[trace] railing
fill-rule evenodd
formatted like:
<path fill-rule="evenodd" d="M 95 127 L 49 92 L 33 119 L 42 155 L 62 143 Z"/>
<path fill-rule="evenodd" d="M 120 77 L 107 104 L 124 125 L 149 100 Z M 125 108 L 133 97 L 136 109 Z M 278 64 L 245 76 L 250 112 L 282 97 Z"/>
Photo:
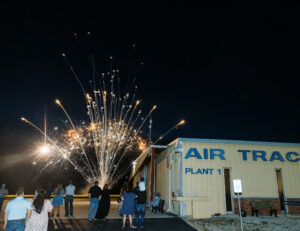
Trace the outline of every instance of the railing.
<path fill-rule="evenodd" d="M 77 194 L 79 195 L 74 195 L 74 198 L 88 198 L 88 194 L 83 194 L 81 195 Z M 117 198 L 121 196 L 118 194 L 110 194 L 110 198 Z M 6 195 L 5 198 L 14 198 L 18 196 L 15 195 Z M 33 195 L 24 195 L 24 198 L 32 198 L 35 196 Z M 54 197 L 53 195 L 50 197 Z"/>

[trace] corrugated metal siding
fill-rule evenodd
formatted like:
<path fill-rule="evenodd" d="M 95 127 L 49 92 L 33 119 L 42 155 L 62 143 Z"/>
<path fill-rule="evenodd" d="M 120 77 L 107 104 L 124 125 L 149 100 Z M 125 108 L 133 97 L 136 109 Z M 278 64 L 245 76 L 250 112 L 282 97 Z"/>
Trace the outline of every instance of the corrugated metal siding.
<path fill-rule="evenodd" d="M 156 162 L 156 177 L 155 175 L 156 183 L 156 193 L 159 192 L 161 193 L 161 198 L 165 200 L 165 208 L 168 208 L 169 204 L 168 197 L 169 199 L 169 170 L 167 167 L 167 158 L 163 158 Z"/>
<path fill-rule="evenodd" d="M 166 201 L 165 202 L 165 207 L 163 208 L 168 209 L 169 207 L 169 187 L 170 189 L 169 180 L 169 169 L 167 165 L 168 159 L 169 157 L 169 165 L 171 162 L 171 156 L 173 152 L 174 154 L 174 145 L 173 145 L 159 155 L 156 160 L 156 172 L 155 181 L 156 179 L 155 186 L 155 192 L 160 192 L 161 194 L 161 198 Z"/>
<path fill-rule="evenodd" d="M 281 169 L 283 177 L 285 192 L 285 197 L 300 197 L 300 186 L 299 182 L 300 170 L 300 162 L 294 163 L 288 161 L 282 162 L 275 160 L 273 162 L 260 160 L 252 161 L 252 153 L 248 153 L 248 161 L 242 160 L 242 154 L 237 152 L 238 149 L 251 150 L 263 150 L 267 152 L 267 159 L 269 160 L 270 156 L 273 151 L 279 151 L 285 157 L 286 152 L 293 151 L 300 153 L 300 147 L 252 145 L 217 143 L 183 142 L 183 196 L 207 196 L 210 198 L 212 207 L 212 214 L 221 212 L 225 214 L 225 202 L 224 181 L 223 168 L 232 168 L 232 179 L 242 179 L 243 197 L 278 197 L 277 184 L 275 169 Z M 190 148 L 197 148 L 203 158 L 203 148 L 209 148 L 225 149 L 225 161 L 216 156 L 214 160 L 206 159 L 199 159 L 192 157 L 188 159 L 184 159 L 185 155 Z M 204 175 L 196 174 L 198 175 L 185 174 L 185 168 L 191 168 L 195 169 L 202 168 L 211 168 L 215 170 L 212 175 L 202 174 Z M 222 169 L 222 175 L 218 174 L 217 169 Z M 178 173 L 174 173 L 174 177 L 178 177 Z"/>
<path fill-rule="evenodd" d="M 147 172 L 147 176 L 146 185 L 147 191 L 146 189 L 147 193 L 147 203 L 151 202 L 150 201 L 150 191 L 151 175 L 151 163 L 150 161 L 148 165 L 147 166 L 147 170 L 146 168 Z"/>

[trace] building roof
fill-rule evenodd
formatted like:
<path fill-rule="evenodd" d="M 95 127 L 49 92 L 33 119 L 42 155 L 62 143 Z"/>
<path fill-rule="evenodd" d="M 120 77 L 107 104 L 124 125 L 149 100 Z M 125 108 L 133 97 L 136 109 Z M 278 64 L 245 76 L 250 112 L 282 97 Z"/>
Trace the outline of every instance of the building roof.
<path fill-rule="evenodd" d="M 291 146 L 300 147 L 300 143 L 291 143 L 277 142 L 273 142 L 255 141 L 250 141 L 236 140 L 232 140 L 214 139 L 209 139 L 191 138 L 178 138 L 169 144 L 173 144 L 173 143 L 178 141 L 187 142 L 191 142 L 210 143 L 215 143 L 234 144 L 238 144 L 255 145 L 274 146 L 286 146 L 293 147 Z"/>
<path fill-rule="evenodd" d="M 146 159 L 148 155 L 149 156 L 150 156 L 149 147 L 147 148 L 139 155 L 135 161 L 135 165 L 131 172 L 131 174 L 130 178 L 136 174 L 136 173 L 140 168 Z M 156 149 L 161 151 L 167 148 L 167 146 L 161 145 L 151 145 L 152 150 L 153 149 Z"/>

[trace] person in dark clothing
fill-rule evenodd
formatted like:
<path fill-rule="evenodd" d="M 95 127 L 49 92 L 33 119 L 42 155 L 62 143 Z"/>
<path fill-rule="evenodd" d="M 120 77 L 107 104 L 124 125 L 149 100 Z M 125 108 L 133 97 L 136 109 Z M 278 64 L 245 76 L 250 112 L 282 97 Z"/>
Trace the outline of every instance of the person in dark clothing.
<path fill-rule="evenodd" d="M 137 205 L 136 207 L 137 203 L 137 197 L 134 202 L 134 210 L 135 218 L 137 215 Z M 136 186 L 133 190 L 133 191 L 136 195 L 137 191 L 139 191 L 139 181 L 138 183 L 137 181 Z"/>
<path fill-rule="evenodd" d="M 144 191 L 138 190 L 136 193 L 137 198 L 136 203 L 137 203 L 136 208 L 137 213 L 136 214 L 135 225 L 140 227 L 142 230 L 144 227 L 144 221 L 146 206 L 146 191 Z"/>
<path fill-rule="evenodd" d="M 90 205 L 89 214 L 88 220 L 90 221 L 94 219 L 97 211 L 99 202 L 101 198 L 101 193 L 102 195 L 101 189 L 98 185 L 98 181 L 95 181 L 95 182 L 94 186 L 90 188 L 88 193 L 90 201 Z"/>
<path fill-rule="evenodd" d="M 54 189 L 50 181 L 47 183 L 47 185 L 46 190 L 49 201 L 51 199 L 51 195 Z"/>
<path fill-rule="evenodd" d="M 110 207 L 110 199 L 109 194 L 110 196 L 110 191 L 107 184 L 105 184 L 103 188 L 101 196 L 101 200 L 99 202 L 97 213 L 95 217 L 97 219 L 106 219 L 104 218 L 108 215 Z"/>
<path fill-rule="evenodd" d="M 136 186 L 133 190 L 134 194 L 135 193 L 139 190 L 139 181 L 138 183 L 137 181 Z"/>

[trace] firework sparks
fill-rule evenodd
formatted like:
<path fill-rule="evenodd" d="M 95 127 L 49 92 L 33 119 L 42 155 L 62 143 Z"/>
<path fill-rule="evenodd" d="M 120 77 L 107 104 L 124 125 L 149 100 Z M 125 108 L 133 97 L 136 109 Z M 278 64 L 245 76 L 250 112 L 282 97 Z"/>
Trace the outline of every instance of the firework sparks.
<path fill-rule="evenodd" d="M 87 93 L 79 79 L 74 69 L 69 62 L 65 53 L 62 55 L 79 84 L 84 95 L 89 121 L 84 121 L 75 125 L 62 102 L 58 99 L 55 100 L 56 105 L 63 111 L 67 119 L 65 129 L 54 128 L 56 136 L 51 136 L 46 133 L 46 123 L 44 131 L 22 116 L 21 120 L 33 127 L 43 134 L 44 138 L 44 142 L 39 147 L 34 164 L 35 165 L 39 162 L 43 162 L 43 171 L 52 168 L 66 168 L 66 164 L 69 164 L 83 176 L 86 181 L 91 182 L 98 180 L 101 185 L 107 184 L 113 184 L 126 175 L 132 166 L 132 159 L 135 159 L 139 153 L 143 152 L 149 145 L 146 140 L 141 137 L 141 130 L 146 121 L 157 107 L 156 104 L 151 108 L 144 119 L 142 116 L 142 111 L 139 107 L 142 100 L 136 100 L 135 92 L 128 92 L 122 95 L 120 93 L 120 81 L 118 76 L 119 70 L 110 69 L 111 71 L 98 76 L 96 73 L 96 68 L 92 62 L 95 73 L 93 90 L 91 93 Z M 162 135 L 160 139 L 172 130 L 185 123 L 184 119 Z M 135 155 L 128 159 L 133 152 Z M 133 88 L 136 90 L 137 86 Z"/>
<path fill-rule="evenodd" d="M 145 119 L 141 120 L 142 111 L 137 109 L 142 101 L 135 99 L 135 95 L 131 95 L 129 92 L 122 96 L 117 94 L 114 90 L 120 87 L 115 85 L 116 70 L 108 75 L 103 74 L 100 78 L 102 85 L 91 94 L 85 94 L 87 112 L 90 121 L 81 123 L 77 125 L 73 122 L 65 107 L 59 99 L 55 100 L 56 105 L 63 111 L 67 118 L 69 126 L 56 137 L 51 137 L 27 119 L 22 116 L 21 120 L 39 130 L 45 137 L 45 143 L 39 147 L 37 156 L 45 163 L 44 168 L 53 168 L 70 163 L 76 170 L 80 172 L 87 181 L 99 180 L 102 185 L 106 183 L 113 184 L 127 173 L 124 169 L 128 168 L 123 166 L 122 160 L 127 161 L 126 156 L 133 151 L 137 152 L 141 152 L 146 148 L 148 144 L 140 135 L 140 131 L 146 120 L 156 108 L 156 105 L 149 111 Z M 56 126 L 54 130 L 59 130 Z"/>

